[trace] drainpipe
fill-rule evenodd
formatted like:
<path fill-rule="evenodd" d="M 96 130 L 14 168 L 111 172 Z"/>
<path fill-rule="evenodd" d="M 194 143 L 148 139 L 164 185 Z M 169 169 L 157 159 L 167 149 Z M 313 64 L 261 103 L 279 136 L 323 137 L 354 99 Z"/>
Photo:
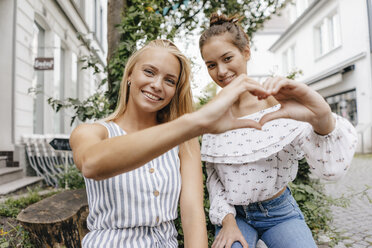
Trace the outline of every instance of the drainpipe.
<path fill-rule="evenodd" d="M 367 3 L 367 7 L 368 19 L 369 35 L 370 51 L 372 54 L 372 0 L 368 0 L 366 1 Z"/>
<path fill-rule="evenodd" d="M 11 110 L 12 108 L 11 115 L 11 124 L 12 128 L 11 133 L 11 139 L 13 146 L 14 149 L 15 145 L 15 87 L 15 82 L 16 82 L 15 78 L 15 74 L 16 68 L 15 69 L 16 55 L 16 30 L 17 24 L 16 26 L 17 16 L 16 18 L 17 12 L 17 0 L 14 0 L 13 3 L 14 3 L 13 14 L 13 34 L 12 41 L 13 39 L 12 45 L 13 43 L 12 52 L 12 84 L 11 89 L 12 87 L 12 91 Z"/>

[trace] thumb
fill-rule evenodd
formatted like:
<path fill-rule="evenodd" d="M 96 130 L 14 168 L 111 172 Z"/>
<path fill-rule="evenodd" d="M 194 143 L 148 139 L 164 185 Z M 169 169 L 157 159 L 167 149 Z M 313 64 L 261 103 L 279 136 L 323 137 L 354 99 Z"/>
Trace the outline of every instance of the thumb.
<path fill-rule="evenodd" d="M 259 123 L 253 120 L 247 119 L 237 119 L 233 122 L 232 127 L 233 125 L 232 129 L 247 128 L 253 128 L 261 130 L 262 129 L 262 125 Z"/>
<path fill-rule="evenodd" d="M 282 118 L 289 118 L 289 117 L 288 113 L 284 110 L 282 109 L 278 109 L 280 110 L 266 114 L 260 119 L 259 124 L 262 126 L 266 123 L 272 120 Z"/>

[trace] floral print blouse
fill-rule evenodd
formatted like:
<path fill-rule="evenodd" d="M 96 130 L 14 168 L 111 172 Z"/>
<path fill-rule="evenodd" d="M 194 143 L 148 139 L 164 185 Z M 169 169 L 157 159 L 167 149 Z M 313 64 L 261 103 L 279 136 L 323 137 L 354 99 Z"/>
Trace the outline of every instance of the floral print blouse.
<path fill-rule="evenodd" d="M 357 135 L 355 129 L 346 119 L 334 114 L 336 121 L 336 127 L 330 134 L 322 136 L 315 133 L 309 123 L 297 121 L 290 119 L 277 119 L 265 124 L 261 130 L 250 128 L 237 129 L 220 134 L 204 134 L 202 142 L 202 160 L 206 162 L 208 178 L 207 183 L 210 201 L 210 219 L 213 224 L 221 225 L 224 217 L 230 213 L 236 215 L 234 205 L 247 205 L 253 202 L 263 201 L 272 197 L 296 177 L 299 159 L 306 158 L 312 172 L 323 179 L 336 180 L 343 176 L 349 167 L 354 154 L 357 143 Z M 278 110 L 281 105 L 277 105 L 272 107 L 244 117 L 258 121 L 264 114 Z"/>

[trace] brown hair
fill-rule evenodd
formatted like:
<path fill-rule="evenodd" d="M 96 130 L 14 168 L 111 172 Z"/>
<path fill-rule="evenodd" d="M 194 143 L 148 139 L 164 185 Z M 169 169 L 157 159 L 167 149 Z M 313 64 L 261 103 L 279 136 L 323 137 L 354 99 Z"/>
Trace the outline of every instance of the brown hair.
<path fill-rule="evenodd" d="M 242 52 L 248 46 L 249 48 L 249 38 L 239 23 L 241 19 L 238 15 L 234 15 L 229 17 L 223 14 L 213 13 L 210 17 L 210 27 L 203 32 L 199 40 L 199 44 L 200 52 L 205 44 L 211 37 L 221 35 L 228 32 L 230 35 L 232 44 L 233 44 Z"/>
<path fill-rule="evenodd" d="M 184 114 L 192 112 L 193 106 L 190 82 L 191 72 L 190 62 L 186 56 L 182 54 L 175 44 L 168 40 L 159 39 L 149 42 L 148 44 L 137 51 L 129 58 L 125 68 L 123 77 L 121 82 L 119 95 L 118 99 L 118 103 L 114 112 L 104 120 L 106 121 L 113 120 L 117 118 L 125 112 L 129 96 L 129 92 L 130 88 L 128 84 L 128 78 L 131 74 L 136 63 L 144 51 L 150 48 L 164 48 L 179 60 L 181 69 L 176 88 L 175 94 L 169 104 L 162 109 L 158 111 L 157 116 L 158 123 L 162 123 L 173 120 Z"/>

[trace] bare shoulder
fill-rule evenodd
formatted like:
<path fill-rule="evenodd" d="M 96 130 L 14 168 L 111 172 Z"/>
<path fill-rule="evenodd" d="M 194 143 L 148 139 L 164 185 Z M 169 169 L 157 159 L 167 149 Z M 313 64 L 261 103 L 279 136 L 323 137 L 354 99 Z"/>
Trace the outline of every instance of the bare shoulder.
<path fill-rule="evenodd" d="M 77 126 L 72 132 L 70 138 L 70 143 L 72 148 L 77 145 L 83 140 L 87 141 L 90 140 L 96 140 L 96 141 L 105 139 L 108 137 L 108 133 L 106 128 L 103 125 L 96 123 L 89 124 L 85 123 Z"/>

